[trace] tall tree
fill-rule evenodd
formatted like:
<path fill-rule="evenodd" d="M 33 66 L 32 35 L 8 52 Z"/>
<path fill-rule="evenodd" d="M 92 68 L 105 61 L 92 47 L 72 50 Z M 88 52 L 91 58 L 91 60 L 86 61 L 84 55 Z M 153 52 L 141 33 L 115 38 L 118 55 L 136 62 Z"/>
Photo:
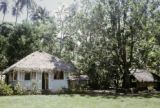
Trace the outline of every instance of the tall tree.
<path fill-rule="evenodd" d="M 49 15 L 49 13 L 46 9 L 39 6 L 38 5 L 38 9 L 37 7 L 36 9 L 32 11 L 31 16 L 31 20 L 34 22 L 40 22 L 44 23 L 46 21 L 50 18 Z"/>
<path fill-rule="evenodd" d="M 58 18 L 57 22 L 59 22 L 57 24 L 59 28 L 59 35 L 58 33 L 59 37 L 59 43 L 60 41 L 59 45 L 60 49 L 59 47 L 59 55 L 61 56 L 62 51 L 63 47 L 63 39 L 65 38 L 65 34 L 64 27 L 66 14 L 67 12 L 65 6 L 64 5 L 59 9 L 58 10 L 56 13 L 57 13 L 57 20 Z"/>
<path fill-rule="evenodd" d="M 18 4 L 17 6 L 15 5 L 12 9 L 12 15 L 15 16 L 16 20 L 15 18 L 15 26 L 17 24 L 18 18 L 20 14 L 20 8 Z"/>
<path fill-rule="evenodd" d="M 3 15 L 2 23 L 3 21 L 4 23 L 5 16 L 8 10 L 8 1 L 6 0 L 2 1 L 0 3 L 0 11 L 2 11 Z"/>
<path fill-rule="evenodd" d="M 140 0 L 136 1 L 122 0 L 96 0 L 93 4 L 91 1 L 93 0 L 85 0 L 82 2 L 83 8 L 75 15 L 77 16 L 72 16 L 74 22 L 70 23 L 72 24 L 71 29 L 75 31 L 76 41 L 80 43 L 78 47 L 78 62 L 82 65 L 78 66 L 89 75 L 90 75 L 91 79 L 92 86 L 96 84 L 101 85 L 100 89 L 107 85 L 107 81 L 110 77 L 119 79 L 122 78 L 123 82 L 123 88 L 129 88 L 130 84 L 130 69 L 135 68 L 148 68 L 150 64 L 147 57 L 152 50 L 155 46 L 155 42 L 150 41 L 154 40 L 155 35 L 158 36 L 158 35 L 153 33 L 158 31 L 157 22 L 154 21 L 158 15 L 154 14 L 155 12 L 159 11 L 158 6 L 159 8 L 159 0 L 153 2 L 149 0 Z M 94 81 L 95 78 L 98 78 L 98 82 Z M 146 45 L 149 41 L 151 45 Z M 149 29 L 154 27 L 156 29 Z M 90 74 L 93 72 L 95 74 Z M 117 83 L 117 80 L 114 81 Z"/>
<path fill-rule="evenodd" d="M 0 25 L 0 71 L 1 71 L 7 67 L 8 65 L 7 66 L 8 62 L 7 51 L 9 45 L 8 38 L 12 36 L 13 35 L 14 27 L 12 23 L 3 23 L 1 24 Z"/>
<path fill-rule="evenodd" d="M 34 0 L 17 0 L 16 5 L 16 6 L 20 6 L 20 11 L 22 11 L 26 6 L 27 14 L 26 21 L 28 21 L 29 13 L 29 11 L 35 8 L 36 6 L 36 2 L 35 4 Z"/>

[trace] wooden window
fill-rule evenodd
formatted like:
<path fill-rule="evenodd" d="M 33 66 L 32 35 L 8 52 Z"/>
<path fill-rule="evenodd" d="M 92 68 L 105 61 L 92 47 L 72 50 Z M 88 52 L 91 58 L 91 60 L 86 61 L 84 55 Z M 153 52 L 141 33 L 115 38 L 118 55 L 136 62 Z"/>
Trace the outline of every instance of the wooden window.
<path fill-rule="evenodd" d="M 32 79 L 35 80 L 36 80 L 36 72 L 32 72 Z"/>
<path fill-rule="evenodd" d="M 17 80 L 17 72 L 13 72 L 13 80 Z"/>
<path fill-rule="evenodd" d="M 30 80 L 31 78 L 30 79 L 31 75 L 30 73 L 25 73 L 25 80 Z"/>
<path fill-rule="evenodd" d="M 11 72 L 9 78 L 10 82 L 11 81 L 17 80 L 17 72 Z"/>
<path fill-rule="evenodd" d="M 54 79 L 59 80 L 65 79 L 64 78 L 64 74 L 61 70 L 60 72 L 55 72 L 54 75 Z"/>
<path fill-rule="evenodd" d="M 9 75 L 9 80 L 12 81 L 13 79 L 13 73 L 12 71 Z"/>

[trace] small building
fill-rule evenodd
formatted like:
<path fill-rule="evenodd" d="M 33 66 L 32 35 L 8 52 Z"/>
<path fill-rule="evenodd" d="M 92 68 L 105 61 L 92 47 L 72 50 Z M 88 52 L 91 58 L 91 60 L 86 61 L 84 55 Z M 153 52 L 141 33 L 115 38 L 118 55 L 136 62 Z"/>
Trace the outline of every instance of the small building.
<path fill-rule="evenodd" d="M 18 81 L 20 85 L 21 85 L 23 89 L 30 90 L 32 89 L 33 85 L 37 87 L 38 90 L 47 90 L 56 91 L 61 90 L 64 88 L 68 88 L 68 78 L 71 73 L 77 71 L 72 63 L 67 63 L 59 58 L 44 52 L 41 52 L 37 51 L 33 53 L 32 53 L 3 71 L 3 74 L 6 75 L 6 82 L 14 87 L 17 83 Z"/>
<path fill-rule="evenodd" d="M 136 70 L 132 70 L 131 73 L 130 80 L 131 78 L 131 87 L 133 87 L 137 89 L 138 90 L 146 90 L 151 88 L 158 89 L 160 88 L 160 77 L 157 75 L 147 70 L 141 69 L 134 69 Z"/>
<path fill-rule="evenodd" d="M 88 83 L 89 79 L 88 75 L 82 75 L 76 76 L 78 75 L 71 75 L 73 76 L 69 76 L 68 80 L 69 78 L 69 87 L 70 89 L 74 89 L 80 86 L 86 86 Z"/>

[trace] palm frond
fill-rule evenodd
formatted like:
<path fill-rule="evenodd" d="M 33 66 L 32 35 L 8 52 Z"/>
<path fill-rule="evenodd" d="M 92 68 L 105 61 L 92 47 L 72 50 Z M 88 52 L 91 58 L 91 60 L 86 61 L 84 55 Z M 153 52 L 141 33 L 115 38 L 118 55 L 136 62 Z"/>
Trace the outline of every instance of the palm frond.
<path fill-rule="evenodd" d="M 29 7 L 30 9 L 35 7 L 36 6 L 36 2 L 35 4 L 34 0 L 19 0 L 17 1 L 15 6 L 20 7 L 21 12 L 25 6 L 26 8 L 28 5 L 28 9 Z"/>
<path fill-rule="evenodd" d="M 8 2 L 6 1 L 1 1 L 0 4 L 0 12 L 1 10 L 3 14 L 6 14 L 8 9 Z"/>
<path fill-rule="evenodd" d="M 12 10 L 12 14 L 13 16 L 17 16 L 18 15 L 19 16 L 20 15 L 20 11 L 19 11 L 18 7 L 13 7 Z"/>

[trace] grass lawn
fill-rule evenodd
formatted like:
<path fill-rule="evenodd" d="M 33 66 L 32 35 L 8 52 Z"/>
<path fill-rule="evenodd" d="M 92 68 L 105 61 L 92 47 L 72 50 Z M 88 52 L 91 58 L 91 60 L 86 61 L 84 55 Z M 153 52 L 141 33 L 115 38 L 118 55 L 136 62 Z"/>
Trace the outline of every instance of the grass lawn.
<path fill-rule="evenodd" d="M 83 95 L 85 96 L 79 95 L 34 95 L 30 96 L 10 96 L 0 97 L 0 108 L 160 108 L 160 95 L 152 96 L 95 96 Z"/>

